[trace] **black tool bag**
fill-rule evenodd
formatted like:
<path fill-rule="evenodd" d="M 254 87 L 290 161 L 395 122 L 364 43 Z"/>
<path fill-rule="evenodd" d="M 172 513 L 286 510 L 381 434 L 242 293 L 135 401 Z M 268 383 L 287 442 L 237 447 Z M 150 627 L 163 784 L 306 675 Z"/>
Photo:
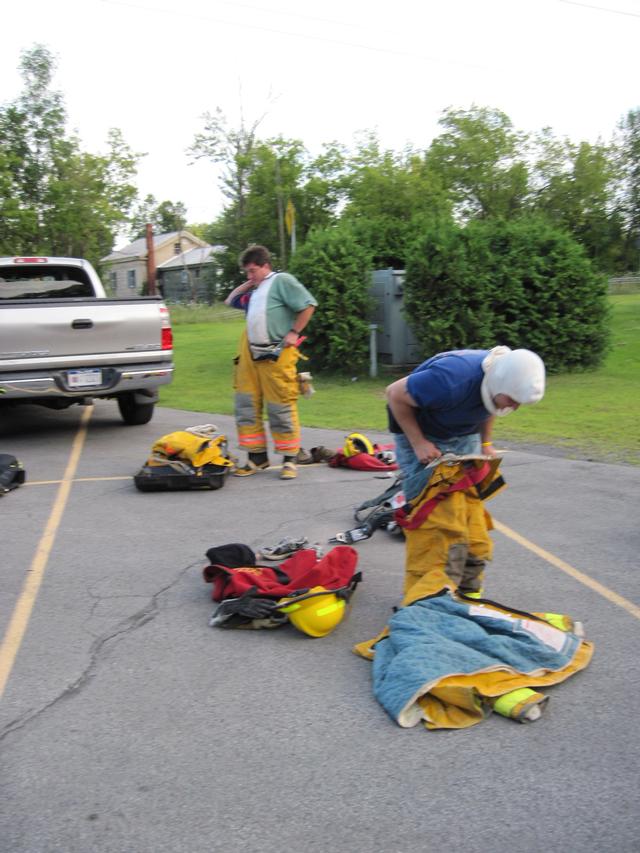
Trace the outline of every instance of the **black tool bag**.
<path fill-rule="evenodd" d="M 144 492 L 182 490 L 215 490 L 223 486 L 230 471 L 229 467 L 212 464 L 206 464 L 197 468 L 178 460 L 174 460 L 162 465 L 144 465 L 134 477 L 134 482 L 137 489 Z"/>
<path fill-rule="evenodd" d="M 26 474 L 21 462 L 14 456 L 6 453 L 0 453 L 0 496 L 1 496 L 16 488 L 25 482 Z"/>

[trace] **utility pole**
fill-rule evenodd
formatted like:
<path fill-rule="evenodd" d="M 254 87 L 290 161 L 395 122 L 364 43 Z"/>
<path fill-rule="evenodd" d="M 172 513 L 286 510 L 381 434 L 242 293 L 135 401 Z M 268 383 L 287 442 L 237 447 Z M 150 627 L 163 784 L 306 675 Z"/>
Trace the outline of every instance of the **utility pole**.
<path fill-rule="evenodd" d="M 286 246 L 284 222 L 284 214 L 282 194 L 280 167 L 279 159 L 277 157 L 275 163 L 277 204 L 278 216 L 278 227 L 280 247 L 281 267 L 286 270 Z"/>
<path fill-rule="evenodd" d="M 292 200 L 289 198 L 287 205 L 285 216 L 285 223 L 289 234 L 291 238 L 291 245 L 290 250 L 292 256 L 296 250 L 296 214 L 295 207 Z"/>
<path fill-rule="evenodd" d="M 152 225 L 147 222 L 146 227 L 147 264 L 147 279 L 149 295 L 155 296 L 157 294 L 156 285 L 156 273 L 155 254 Z"/>

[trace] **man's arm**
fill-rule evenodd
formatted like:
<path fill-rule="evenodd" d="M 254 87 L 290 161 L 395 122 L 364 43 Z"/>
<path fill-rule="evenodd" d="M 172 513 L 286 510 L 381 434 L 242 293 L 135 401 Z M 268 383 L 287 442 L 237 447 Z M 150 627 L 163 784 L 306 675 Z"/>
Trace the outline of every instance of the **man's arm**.
<path fill-rule="evenodd" d="M 386 391 L 386 399 L 392 413 L 412 447 L 418 460 L 425 465 L 442 455 L 437 446 L 424 437 L 418 423 L 416 416 L 416 411 L 419 407 L 407 390 L 407 376 L 387 386 Z"/>
<path fill-rule="evenodd" d="M 299 312 L 297 314 L 292 324 L 292 328 L 288 331 L 283 340 L 284 346 L 294 346 L 296 343 L 300 334 L 308 324 L 315 310 L 315 306 L 309 305 Z"/>
<path fill-rule="evenodd" d="M 239 296 L 249 291 L 253 287 L 253 283 L 249 281 L 245 281 L 236 287 L 224 300 L 224 304 L 232 306 L 233 300 Z"/>
<path fill-rule="evenodd" d="M 491 438 L 492 434 L 493 426 L 495 419 L 495 415 L 491 415 L 482 425 L 480 432 L 482 445 L 481 450 L 482 454 L 489 456 L 496 456 L 498 455 L 494 449 Z"/>

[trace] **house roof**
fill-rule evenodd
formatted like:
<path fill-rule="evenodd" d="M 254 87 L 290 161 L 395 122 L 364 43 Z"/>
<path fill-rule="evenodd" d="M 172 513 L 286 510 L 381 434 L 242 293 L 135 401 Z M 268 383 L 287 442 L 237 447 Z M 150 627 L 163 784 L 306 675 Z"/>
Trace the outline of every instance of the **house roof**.
<path fill-rule="evenodd" d="M 136 259 L 146 259 L 147 251 L 146 237 L 142 237 L 117 250 L 112 251 L 111 253 L 101 259 L 104 262 L 112 262 Z M 156 249 L 173 240 L 174 241 L 181 236 L 185 236 L 201 246 L 206 247 L 206 243 L 187 231 L 175 231 L 153 236 L 153 242 Z"/>
<path fill-rule="evenodd" d="M 188 266 L 200 265 L 206 263 L 212 263 L 214 259 L 213 255 L 223 250 L 224 246 L 212 246 L 197 247 L 193 248 L 173 257 L 158 265 L 158 269 L 182 268 Z"/>

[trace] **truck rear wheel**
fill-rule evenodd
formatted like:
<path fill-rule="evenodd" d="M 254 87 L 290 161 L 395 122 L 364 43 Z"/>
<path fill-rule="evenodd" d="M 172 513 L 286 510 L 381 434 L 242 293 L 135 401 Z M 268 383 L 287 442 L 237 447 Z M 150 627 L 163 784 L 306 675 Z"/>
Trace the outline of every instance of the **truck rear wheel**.
<path fill-rule="evenodd" d="M 118 396 L 117 400 L 120 413 L 123 420 L 126 425 L 140 425 L 147 424 L 151 419 L 153 415 L 155 402 L 143 403 L 137 402 L 135 394 L 130 392 Z"/>

